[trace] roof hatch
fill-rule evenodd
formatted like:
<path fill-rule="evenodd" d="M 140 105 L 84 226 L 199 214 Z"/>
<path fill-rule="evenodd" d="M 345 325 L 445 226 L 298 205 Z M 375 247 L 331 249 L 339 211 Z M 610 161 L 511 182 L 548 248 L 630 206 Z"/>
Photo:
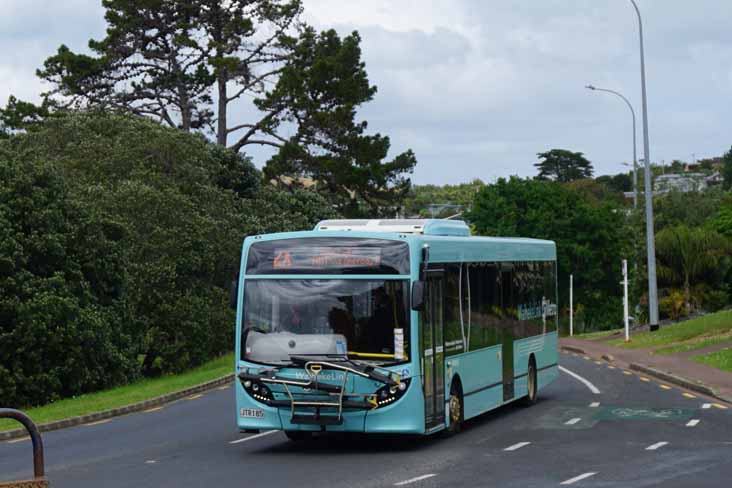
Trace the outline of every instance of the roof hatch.
<path fill-rule="evenodd" d="M 429 235 L 442 236 L 470 236 L 470 229 L 464 221 L 460 220 L 436 219 L 349 219 L 347 220 L 327 220 L 319 222 L 315 227 L 314 231 L 356 231 Z"/>

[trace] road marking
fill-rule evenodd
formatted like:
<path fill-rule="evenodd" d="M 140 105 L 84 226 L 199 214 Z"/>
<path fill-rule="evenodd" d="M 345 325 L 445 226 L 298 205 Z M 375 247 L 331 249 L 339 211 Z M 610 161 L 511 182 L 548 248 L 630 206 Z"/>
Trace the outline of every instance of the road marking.
<path fill-rule="evenodd" d="M 684 397 L 692 399 L 697 398 L 695 395 L 685 392 L 682 393 L 682 394 Z"/>
<path fill-rule="evenodd" d="M 107 419 L 105 419 L 89 423 L 85 424 L 87 426 L 92 426 L 104 424 L 109 422 L 113 419 L 109 418 Z"/>
<path fill-rule="evenodd" d="M 202 394 L 195 394 L 186 398 L 188 400 L 194 400 L 202 397 L 204 395 Z"/>
<path fill-rule="evenodd" d="M 598 402 L 593 402 L 589 405 L 591 408 L 595 408 L 599 407 L 600 403 Z"/>
<path fill-rule="evenodd" d="M 584 356 L 582 357 L 586 360 L 590 360 L 590 357 L 586 356 Z"/>
<path fill-rule="evenodd" d="M 707 409 L 711 408 L 711 403 L 704 403 L 701 408 L 703 409 Z"/>
<path fill-rule="evenodd" d="M 577 374 L 567 369 L 560 365 L 559 370 L 571 376 L 586 385 L 590 390 L 594 394 L 600 394 L 600 390 L 594 385 L 589 381 Z"/>
<path fill-rule="evenodd" d="M 633 373 L 629 371 L 625 370 L 623 370 L 623 373 L 626 375 L 632 375 Z"/>
<path fill-rule="evenodd" d="M 7 441 L 7 443 L 16 443 L 24 441 L 30 440 L 30 437 L 28 436 L 24 436 L 26 437 L 23 437 Z"/>
<path fill-rule="evenodd" d="M 237 444 L 265 436 L 278 432 L 277 430 L 271 430 L 265 432 L 247 437 L 246 437 L 232 441 L 229 442 L 229 444 Z"/>
<path fill-rule="evenodd" d="M 668 444 L 668 442 L 659 442 L 654 444 L 653 444 L 645 448 L 645 450 L 656 450 Z"/>
<path fill-rule="evenodd" d="M 148 460 L 144 463 L 149 464 L 155 464 L 159 461 L 155 460 Z"/>
<path fill-rule="evenodd" d="M 650 382 L 650 379 L 646 377 L 639 377 L 640 380 L 644 382 Z"/>
<path fill-rule="evenodd" d="M 608 365 L 607 367 L 612 370 L 616 369 L 616 367 L 611 365 Z"/>
<path fill-rule="evenodd" d="M 685 425 L 688 427 L 693 427 L 697 425 L 700 421 L 699 419 L 692 419 Z"/>
<path fill-rule="evenodd" d="M 582 419 L 580 418 L 573 418 L 565 422 L 565 425 L 573 425 L 577 423 Z"/>
<path fill-rule="evenodd" d="M 218 387 L 217 390 L 224 390 L 230 388 L 230 385 L 223 385 L 225 386 Z"/>
<path fill-rule="evenodd" d="M 665 390 L 671 390 L 672 388 L 673 387 L 664 384 L 660 384 L 659 387 Z"/>
<path fill-rule="evenodd" d="M 589 472 L 582 474 L 573 478 L 571 478 L 560 483 L 562 485 L 570 485 L 578 481 L 580 481 L 595 475 L 598 474 L 595 472 Z"/>
<path fill-rule="evenodd" d="M 514 451 L 519 449 L 532 443 L 530 442 L 520 442 L 516 444 L 515 444 L 504 449 L 504 451 Z"/>
<path fill-rule="evenodd" d="M 598 361 L 596 360 L 595 362 L 594 360 L 595 364 L 600 365 L 604 364 L 603 363 L 602 361 Z"/>
<path fill-rule="evenodd" d="M 426 479 L 437 476 L 436 474 L 427 474 L 425 475 L 424 475 L 413 478 L 403 481 L 394 484 L 394 486 L 401 486 L 409 484 Z"/>
<path fill-rule="evenodd" d="M 149 413 L 161 410 L 165 407 L 162 406 L 158 406 L 160 407 L 154 407 L 143 411 L 143 413 Z"/>
<path fill-rule="evenodd" d="M 729 408 L 721 404 L 717 403 L 713 403 L 712 406 L 716 407 L 715 408 L 724 410 Z"/>

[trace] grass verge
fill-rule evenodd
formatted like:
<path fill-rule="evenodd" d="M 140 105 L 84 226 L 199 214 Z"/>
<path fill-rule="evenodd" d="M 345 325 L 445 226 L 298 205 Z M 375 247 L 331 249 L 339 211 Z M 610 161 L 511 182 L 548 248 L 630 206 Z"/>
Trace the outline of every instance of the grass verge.
<path fill-rule="evenodd" d="M 700 349 L 710 346 L 722 343 L 727 343 L 732 342 L 732 334 L 727 333 L 706 338 L 697 338 L 672 346 L 654 350 L 654 354 L 667 355 Z"/>
<path fill-rule="evenodd" d="M 696 362 L 717 368 L 721 370 L 732 372 L 732 349 L 729 348 L 718 351 L 702 355 L 694 356 L 691 359 Z"/>
<path fill-rule="evenodd" d="M 632 349 L 666 346 L 707 336 L 720 335 L 732 331 L 732 311 L 723 311 L 675 324 L 662 327 L 657 332 L 645 332 L 637 333 L 631 336 L 631 342 L 625 343 L 623 339 L 618 339 L 607 342 L 615 346 Z"/>
<path fill-rule="evenodd" d="M 598 331 L 574 335 L 574 338 L 585 340 L 599 339 L 600 338 L 609 336 L 614 334 L 623 332 L 624 329 L 612 329 L 610 330 Z"/>
<path fill-rule="evenodd" d="M 176 375 L 172 375 L 151 379 L 146 379 L 127 385 L 111 389 L 61 400 L 45 405 L 24 410 L 35 422 L 39 424 L 120 407 L 184 389 L 202 383 L 219 378 L 233 372 L 233 354 L 229 354 L 213 360 L 189 371 Z M 0 431 L 16 429 L 22 426 L 18 423 L 10 420 L 0 420 Z"/>

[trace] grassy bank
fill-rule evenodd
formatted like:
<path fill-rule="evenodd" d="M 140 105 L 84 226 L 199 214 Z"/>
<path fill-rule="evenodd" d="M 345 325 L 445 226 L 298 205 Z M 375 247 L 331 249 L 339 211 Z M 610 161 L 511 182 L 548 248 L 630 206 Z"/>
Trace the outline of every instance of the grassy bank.
<path fill-rule="evenodd" d="M 703 355 L 693 356 L 691 360 L 726 371 L 732 372 L 732 349 L 729 348 Z"/>
<path fill-rule="evenodd" d="M 176 375 L 164 376 L 159 378 L 142 380 L 131 384 L 112 389 L 61 400 L 47 405 L 23 410 L 38 424 L 49 422 L 119 407 L 180 390 L 221 377 L 233 372 L 233 354 L 228 354 L 189 371 Z M 21 426 L 15 421 L 2 420 L 0 424 L 0 431 L 14 429 Z"/>
<path fill-rule="evenodd" d="M 608 342 L 612 345 L 631 349 L 642 348 L 655 348 L 665 346 L 673 347 L 694 346 L 704 341 L 714 341 L 721 342 L 732 333 L 732 311 L 722 311 L 675 324 L 662 327 L 657 332 L 644 332 L 633 334 L 629 343 L 625 343 L 622 338 Z M 712 344 L 708 342 L 701 347 Z M 682 348 L 675 351 L 686 350 Z"/>

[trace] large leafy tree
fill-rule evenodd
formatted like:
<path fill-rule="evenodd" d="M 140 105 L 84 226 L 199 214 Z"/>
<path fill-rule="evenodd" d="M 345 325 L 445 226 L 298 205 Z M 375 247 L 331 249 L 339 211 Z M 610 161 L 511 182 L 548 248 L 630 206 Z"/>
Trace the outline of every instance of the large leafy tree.
<path fill-rule="evenodd" d="M 723 183 L 723 189 L 728 191 L 732 189 L 732 147 L 730 150 L 725 153 L 722 159 Z"/>
<path fill-rule="evenodd" d="M 263 114 L 261 120 L 250 124 L 230 121 L 229 107 L 247 97 L 262 93 L 266 83 L 276 75 L 292 41 L 291 37 L 301 10 L 300 0 L 103 0 L 108 27 L 105 39 L 89 41 L 91 55 L 79 54 L 62 45 L 54 56 L 47 59 L 38 75 L 55 87 L 47 95 L 63 106 L 115 109 L 152 117 L 168 125 L 186 130 L 214 128 L 218 144 L 226 145 L 231 135 L 240 131 L 233 146 L 237 150 L 248 144 L 263 143 L 257 137 L 265 133 L 270 114 Z"/>
<path fill-rule="evenodd" d="M 540 171 L 536 178 L 540 180 L 552 180 L 566 183 L 571 181 L 580 179 L 591 178 L 593 174 L 593 168 L 591 162 L 585 158 L 582 152 L 574 152 L 562 149 L 554 149 L 536 155 L 541 160 L 533 165 Z"/>
<path fill-rule="evenodd" d="M 341 39 L 334 30 L 317 33 L 313 28 L 306 28 L 299 40 L 275 87 L 256 103 L 265 112 L 275 114 L 271 120 L 271 131 L 290 124 L 296 125 L 290 137 L 283 139 L 278 153 L 270 159 L 264 169 L 265 177 L 282 184 L 310 181 L 318 191 L 325 194 L 341 212 L 348 216 L 389 214 L 395 211 L 409 190 L 410 180 L 407 176 L 414 168 L 417 160 L 411 150 L 399 154 L 389 161 L 384 161 L 390 149 L 390 141 L 387 136 L 366 134 L 367 121 L 356 121 L 356 108 L 371 100 L 376 92 L 376 87 L 370 84 L 361 56 L 360 37 L 356 31 Z"/>
<path fill-rule="evenodd" d="M 576 301 L 584 306 L 586 324 L 593 327 L 606 326 L 619 322 L 621 309 L 618 283 L 621 258 L 625 255 L 623 230 L 624 224 L 622 215 L 614 206 L 606 204 L 596 204 L 584 198 L 581 193 L 556 182 L 513 178 L 507 179 L 500 178 L 495 184 L 485 186 L 476 196 L 472 211 L 466 216 L 480 235 L 524 237 L 548 239 L 556 242 L 559 277 L 559 283 L 567 283 L 569 274 L 574 275 Z M 567 303 L 566 286 L 560 286 L 560 303 Z"/>

